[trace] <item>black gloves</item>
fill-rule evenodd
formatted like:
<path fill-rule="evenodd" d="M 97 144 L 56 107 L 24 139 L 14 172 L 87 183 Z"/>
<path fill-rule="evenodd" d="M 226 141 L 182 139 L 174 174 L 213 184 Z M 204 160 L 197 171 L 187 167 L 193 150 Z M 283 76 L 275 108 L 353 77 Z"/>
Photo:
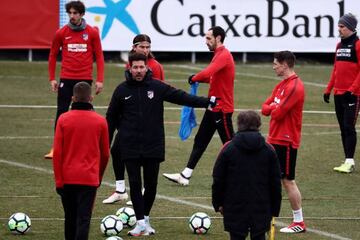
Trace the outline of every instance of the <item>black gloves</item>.
<path fill-rule="evenodd" d="M 353 95 L 350 91 L 346 91 L 344 94 L 345 101 L 348 103 L 355 103 L 356 101 L 355 95 Z"/>
<path fill-rule="evenodd" d="M 195 83 L 196 82 L 192 81 L 192 79 L 195 75 L 196 74 L 191 74 L 193 75 L 190 75 L 188 79 L 188 83 L 191 85 Z"/>
<path fill-rule="evenodd" d="M 324 102 L 329 103 L 330 101 L 329 102 L 330 97 L 330 93 L 325 93 L 324 92 L 323 97 Z"/>
<path fill-rule="evenodd" d="M 217 104 L 217 98 L 215 96 L 211 96 L 209 100 L 209 108 L 214 108 Z"/>
<path fill-rule="evenodd" d="M 56 188 L 56 191 L 58 195 L 63 196 L 64 189 L 62 188 Z"/>

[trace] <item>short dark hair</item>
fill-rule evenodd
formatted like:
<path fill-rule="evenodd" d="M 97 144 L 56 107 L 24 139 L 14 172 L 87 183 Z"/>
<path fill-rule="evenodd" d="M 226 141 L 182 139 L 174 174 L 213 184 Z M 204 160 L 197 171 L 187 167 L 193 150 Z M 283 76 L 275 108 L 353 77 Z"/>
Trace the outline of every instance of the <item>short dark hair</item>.
<path fill-rule="evenodd" d="M 66 2 L 65 8 L 67 13 L 69 13 L 71 8 L 75 9 L 77 11 L 81 14 L 84 14 L 85 12 L 85 6 L 83 2 L 79 1 L 71 1 L 67 3 Z"/>
<path fill-rule="evenodd" d="M 213 36 L 216 38 L 218 36 L 222 37 L 220 39 L 221 43 L 223 43 L 225 39 L 226 35 L 224 29 L 222 27 L 218 26 L 213 26 L 215 27 L 211 27 L 209 30 L 209 31 L 212 30 L 213 34 Z"/>
<path fill-rule="evenodd" d="M 147 63 L 147 57 L 143 54 L 134 52 L 130 52 L 129 54 L 128 61 L 130 66 L 132 66 L 133 61 L 144 61 L 146 65 Z"/>
<path fill-rule="evenodd" d="M 288 51 L 281 51 L 274 53 L 274 59 L 275 59 L 280 63 L 286 62 L 289 67 L 289 68 L 293 68 L 295 63 L 296 59 L 295 55 L 292 52 Z"/>
<path fill-rule="evenodd" d="M 76 83 L 73 89 L 73 95 L 75 98 L 77 102 L 89 102 L 89 100 L 91 96 L 91 86 L 89 83 L 82 81 L 77 83 Z"/>
<path fill-rule="evenodd" d="M 261 121 L 260 115 L 256 112 L 252 110 L 247 110 L 249 111 L 243 111 L 239 113 L 237 117 L 237 121 L 238 131 L 260 131 Z"/>

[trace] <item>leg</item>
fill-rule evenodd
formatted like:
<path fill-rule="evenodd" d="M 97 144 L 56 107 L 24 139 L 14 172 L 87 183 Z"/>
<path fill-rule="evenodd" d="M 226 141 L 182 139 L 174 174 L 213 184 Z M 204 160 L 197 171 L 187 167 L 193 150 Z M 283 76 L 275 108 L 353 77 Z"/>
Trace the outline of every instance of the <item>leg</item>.
<path fill-rule="evenodd" d="M 191 153 L 187 164 L 187 168 L 194 169 L 211 140 L 216 129 L 216 127 L 214 117 L 214 113 L 208 110 L 207 109 L 204 115 L 198 131 L 195 137 L 193 148 Z"/>
<path fill-rule="evenodd" d="M 96 187 L 88 186 L 75 186 L 74 189 L 76 191 L 77 199 L 77 221 L 76 223 L 77 227 L 76 236 L 75 240 L 84 240 L 88 239 L 89 232 L 90 228 L 90 224 L 92 212 L 96 195 Z"/>
<path fill-rule="evenodd" d="M 245 240 L 247 235 L 247 233 L 245 236 L 241 234 L 233 232 L 228 233 L 230 234 L 230 240 Z"/>
<path fill-rule="evenodd" d="M 217 130 L 221 139 L 222 143 L 224 144 L 229 141 L 231 140 L 234 135 L 234 132 L 232 122 L 232 113 L 227 113 L 219 112 L 215 114 L 217 115 L 217 117 L 215 121 Z"/>
<path fill-rule="evenodd" d="M 343 122 L 345 138 L 345 147 L 344 145 L 345 153 L 345 157 L 353 159 L 354 157 L 355 150 L 357 141 L 356 124 L 357 119 L 359 111 L 359 103 L 360 97 L 356 96 L 354 96 L 352 101 L 345 104 L 344 113 L 344 120 Z"/>
<path fill-rule="evenodd" d="M 345 139 L 346 139 L 345 135 L 344 120 L 345 109 L 344 108 L 344 96 L 342 95 L 335 95 L 334 97 L 335 109 L 336 115 L 340 129 L 341 133 L 341 138 L 344 152 L 346 155 L 346 151 L 345 149 L 346 143 Z"/>
<path fill-rule="evenodd" d="M 258 235 L 254 236 L 251 235 L 251 240 L 266 240 L 266 234 L 264 233 L 260 233 L 262 234 L 256 234 Z"/>
<path fill-rule="evenodd" d="M 144 179 L 144 186 L 145 190 L 144 195 L 144 214 L 145 216 L 149 216 L 150 212 L 156 196 L 157 190 L 158 177 L 160 162 L 158 159 L 145 159 L 144 162 L 144 167 L 143 171 Z"/>
<path fill-rule="evenodd" d="M 291 180 L 283 178 L 282 183 L 287 193 L 292 210 L 296 210 L 301 209 L 301 194 L 299 190 L 295 181 L 296 180 Z"/>
<path fill-rule="evenodd" d="M 64 188 L 63 193 L 61 196 L 62 203 L 64 210 L 65 217 L 64 226 L 64 231 L 65 239 L 68 240 L 75 240 L 76 232 L 76 210 L 77 206 L 76 205 L 76 201 L 74 197 L 73 192 L 70 186 L 65 184 Z"/>
<path fill-rule="evenodd" d="M 142 182 L 141 179 L 141 163 L 142 159 L 129 159 L 125 161 L 125 164 L 129 179 L 130 189 L 131 198 L 136 216 L 137 219 L 140 220 L 144 219 L 144 198 L 141 191 Z"/>

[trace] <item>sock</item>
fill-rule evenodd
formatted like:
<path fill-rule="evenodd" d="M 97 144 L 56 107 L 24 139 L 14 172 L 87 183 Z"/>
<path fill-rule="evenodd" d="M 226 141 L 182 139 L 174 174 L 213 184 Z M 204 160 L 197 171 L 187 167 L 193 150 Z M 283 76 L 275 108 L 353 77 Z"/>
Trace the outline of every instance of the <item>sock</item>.
<path fill-rule="evenodd" d="M 353 158 L 346 158 L 345 161 L 345 163 L 352 164 L 350 165 L 355 165 L 354 160 Z"/>
<path fill-rule="evenodd" d="M 192 174 L 193 171 L 194 170 L 187 167 L 182 171 L 182 173 L 186 178 L 190 178 Z"/>
<path fill-rule="evenodd" d="M 149 216 L 144 215 L 145 222 L 149 222 Z"/>
<path fill-rule="evenodd" d="M 293 216 L 294 222 L 303 222 L 303 217 L 302 208 L 301 208 L 297 210 L 293 210 L 292 213 L 293 211 Z"/>
<path fill-rule="evenodd" d="M 116 183 L 116 192 L 124 193 L 126 191 L 125 186 L 125 180 L 117 180 Z"/>

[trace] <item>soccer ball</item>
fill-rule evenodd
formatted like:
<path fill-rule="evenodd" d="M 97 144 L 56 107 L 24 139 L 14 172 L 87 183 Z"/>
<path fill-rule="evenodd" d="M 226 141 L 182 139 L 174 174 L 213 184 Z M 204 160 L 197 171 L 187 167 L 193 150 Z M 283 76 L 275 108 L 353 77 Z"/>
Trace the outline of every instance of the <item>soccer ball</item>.
<path fill-rule="evenodd" d="M 209 216 L 205 213 L 201 212 L 197 212 L 192 215 L 189 220 L 189 227 L 194 234 L 206 234 L 209 230 L 211 226 L 211 221 Z"/>
<path fill-rule="evenodd" d="M 133 209 L 129 207 L 122 207 L 116 212 L 116 216 L 118 216 L 122 222 L 125 228 L 126 227 L 133 227 L 136 223 L 136 218 L 135 213 Z"/>
<path fill-rule="evenodd" d="M 113 215 L 108 215 L 101 220 L 100 229 L 102 233 L 106 236 L 114 236 L 119 234 L 123 228 L 123 225 L 121 221 L 117 216 Z"/>
<path fill-rule="evenodd" d="M 31 225 L 31 221 L 29 217 L 24 213 L 19 212 L 14 214 L 9 218 L 8 225 L 9 230 L 14 234 L 25 234 L 30 229 Z"/>
<path fill-rule="evenodd" d="M 106 240 L 124 240 L 120 237 L 116 236 L 113 236 L 106 238 Z"/>

